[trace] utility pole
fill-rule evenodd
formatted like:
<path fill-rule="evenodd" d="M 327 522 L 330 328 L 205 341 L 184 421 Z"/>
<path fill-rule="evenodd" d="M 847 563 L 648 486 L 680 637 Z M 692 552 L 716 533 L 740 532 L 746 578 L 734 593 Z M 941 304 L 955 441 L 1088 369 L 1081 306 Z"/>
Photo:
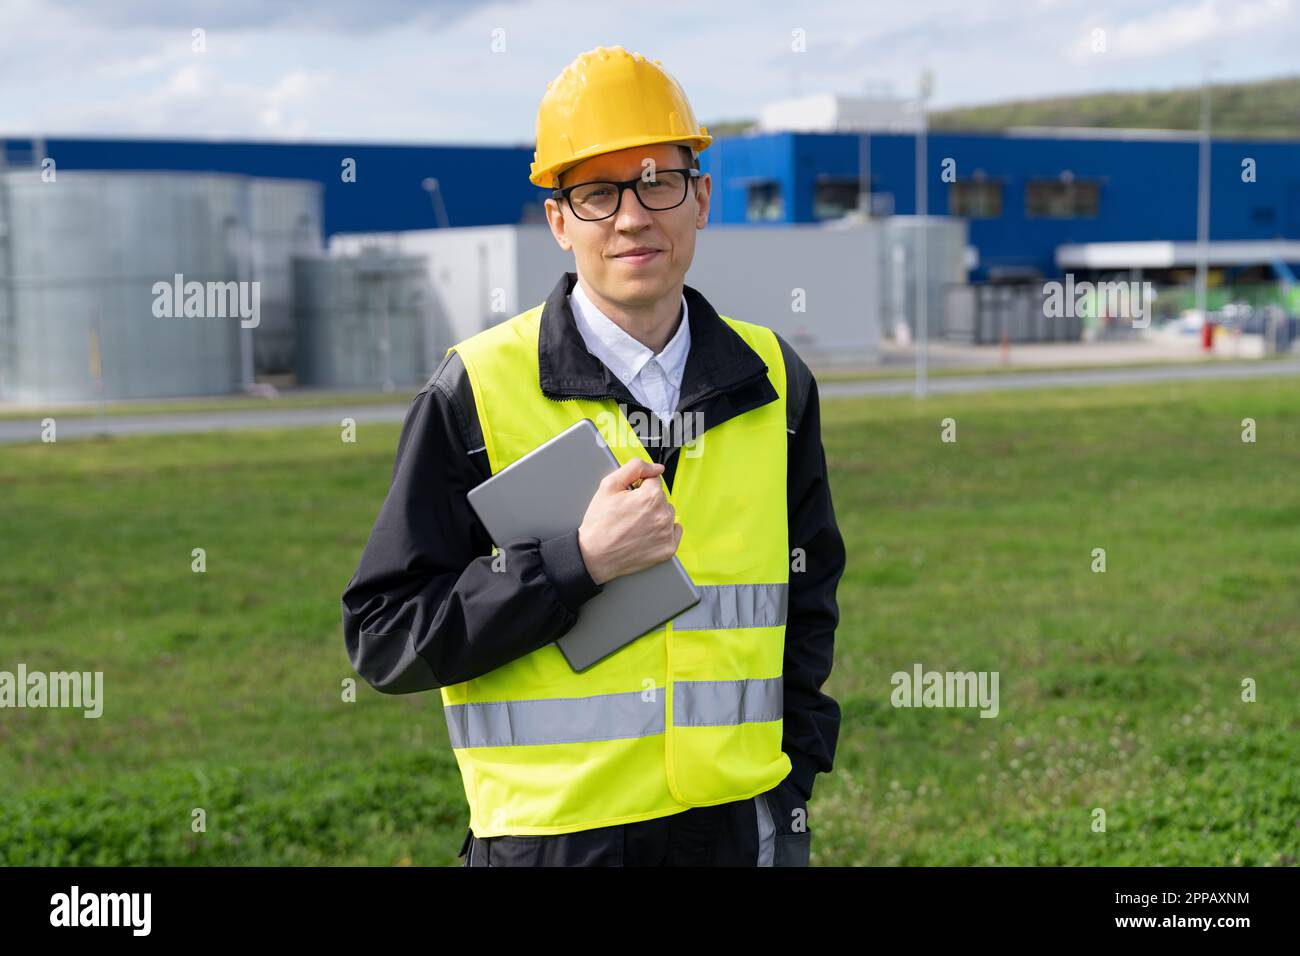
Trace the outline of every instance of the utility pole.
<path fill-rule="evenodd" d="M 865 218 L 871 218 L 870 128 L 859 131 L 859 194 L 858 205 Z"/>
<path fill-rule="evenodd" d="M 1211 94 L 1210 73 L 1217 60 L 1210 59 L 1205 62 L 1202 91 L 1200 138 L 1199 146 L 1195 302 L 1203 323 L 1208 321 L 1207 298 L 1209 222 L 1210 217 L 1211 107 Z"/>
<path fill-rule="evenodd" d="M 916 271 L 916 369 L 915 394 L 917 398 L 925 398 L 927 394 L 927 366 L 928 326 L 926 228 L 928 207 L 927 184 L 927 126 L 926 103 L 932 92 L 933 82 L 931 71 L 926 68 L 920 76 L 917 106 L 919 125 L 916 136 L 916 250 L 914 256 Z"/>

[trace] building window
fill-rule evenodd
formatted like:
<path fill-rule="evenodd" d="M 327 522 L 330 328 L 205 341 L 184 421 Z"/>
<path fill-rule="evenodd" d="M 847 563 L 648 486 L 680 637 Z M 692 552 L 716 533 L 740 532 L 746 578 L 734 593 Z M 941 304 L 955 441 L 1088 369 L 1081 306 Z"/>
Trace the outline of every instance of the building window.
<path fill-rule="evenodd" d="M 1256 225 L 1270 225 L 1274 223 L 1275 219 L 1275 210 L 1267 206 L 1254 206 L 1251 211 L 1251 222 Z"/>
<path fill-rule="evenodd" d="M 813 218 L 819 220 L 842 218 L 849 213 L 858 209 L 860 185 L 858 179 L 825 179 L 815 183 L 813 202 Z"/>
<path fill-rule="evenodd" d="M 784 216 L 780 184 L 772 181 L 749 184 L 747 196 L 747 220 L 754 221 L 782 220 Z"/>
<path fill-rule="evenodd" d="M 1097 180 L 1030 180 L 1026 186 L 1025 211 L 1027 218 L 1089 218 L 1098 215 L 1100 186 Z"/>
<path fill-rule="evenodd" d="M 1001 216 L 1002 206 L 1002 184 L 997 182 L 973 180 L 954 181 L 949 186 L 949 215 L 974 219 L 997 218 Z"/>

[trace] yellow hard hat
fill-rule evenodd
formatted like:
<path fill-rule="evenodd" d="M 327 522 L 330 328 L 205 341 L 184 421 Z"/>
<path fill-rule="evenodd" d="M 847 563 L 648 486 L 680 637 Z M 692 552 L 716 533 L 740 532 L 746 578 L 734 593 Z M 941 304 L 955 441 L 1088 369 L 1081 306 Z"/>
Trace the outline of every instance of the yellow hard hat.
<path fill-rule="evenodd" d="M 651 61 L 638 53 L 630 53 L 620 46 L 596 48 L 581 54 L 549 84 L 540 105 L 537 120 L 537 144 L 529 180 L 544 189 L 556 187 L 562 170 L 591 157 L 635 146 L 682 142 L 698 151 L 708 147 L 713 138 L 697 122 L 683 89 L 657 60 Z"/>

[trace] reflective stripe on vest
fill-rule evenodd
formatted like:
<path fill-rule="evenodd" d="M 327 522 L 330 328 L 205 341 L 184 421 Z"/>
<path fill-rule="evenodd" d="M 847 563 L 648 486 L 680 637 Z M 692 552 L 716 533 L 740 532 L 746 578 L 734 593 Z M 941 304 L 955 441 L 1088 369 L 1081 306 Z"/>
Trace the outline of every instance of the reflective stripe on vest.
<path fill-rule="evenodd" d="M 441 688 L 448 733 L 470 805 L 470 826 L 476 837 L 565 833 L 662 817 L 689 808 L 747 799 L 769 790 L 787 776 L 792 765 L 783 750 L 783 660 L 790 574 L 787 507 L 786 375 L 780 346 L 771 330 L 722 316 L 722 320 L 764 361 L 776 398 L 701 432 L 690 454 L 681 451 L 672 487 L 661 485 L 684 531 L 676 553 L 701 594 L 701 602 L 580 673 L 573 671 L 553 642 L 476 678 Z M 549 399 L 539 388 L 538 339 L 544 307 L 539 306 L 456 344 L 469 376 L 490 467 L 495 474 L 578 420 L 591 419 L 620 463 L 650 458 L 615 399 Z"/>
<path fill-rule="evenodd" d="M 458 704 L 444 707 L 452 748 L 538 745 L 645 737 L 664 733 L 663 687 L 650 694 L 641 691 L 577 698 L 522 700 Z M 782 677 L 763 680 L 717 681 L 681 681 L 674 683 L 673 720 L 674 726 L 721 726 L 781 719 L 783 711 Z"/>
<path fill-rule="evenodd" d="M 599 695 L 583 698 L 543 699 L 458 704 L 445 707 L 452 748 L 540 745 L 639 737 L 664 733 L 664 708 L 657 692 L 648 698 L 642 691 L 628 693 Z"/>
<path fill-rule="evenodd" d="M 673 721 L 675 726 L 722 726 L 781 720 L 783 715 L 782 676 L 768 679 L 749 679 L 737 681 L 678 681 L 674 682 Z"/>
<path fill-rule="evenodd" d="M 672 620 L 675 631 L 784 625 L 786 621 L 788 598 L 788 584 L 769 584 L 700 585 L 696 587 L 701 593 L 701 602 Z"/>

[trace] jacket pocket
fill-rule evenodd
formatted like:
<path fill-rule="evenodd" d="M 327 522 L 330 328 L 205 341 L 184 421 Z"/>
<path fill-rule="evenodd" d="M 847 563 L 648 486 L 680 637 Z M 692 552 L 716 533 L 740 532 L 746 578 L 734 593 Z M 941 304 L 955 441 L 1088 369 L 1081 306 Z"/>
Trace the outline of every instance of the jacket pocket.
<path fill-rule="evenodd" d="M 809 865 L 811 842 L 811 831 L 776 834 L 773 862 L 773 866 L 778 867 L 784 866 L 805 867 Z"/>
<path fill-rule="evenodd" d="M 808 803 L 788 779 L 762 795 L 766 801 L 775 830 L 772 866 L 809 866 L 812 833 L 808 823 Z"/>

